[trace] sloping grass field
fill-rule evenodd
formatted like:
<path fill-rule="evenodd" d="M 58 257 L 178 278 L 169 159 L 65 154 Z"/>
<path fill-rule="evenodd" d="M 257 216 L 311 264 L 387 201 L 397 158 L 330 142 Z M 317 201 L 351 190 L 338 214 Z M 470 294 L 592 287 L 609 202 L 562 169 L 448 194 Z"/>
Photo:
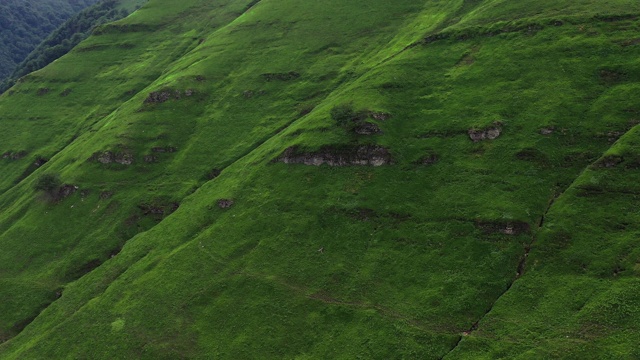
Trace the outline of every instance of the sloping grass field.
<path fill-rule="evenodd" d="M 639 357 L 640 283 L 639 217 L 640 175 L 640 4 L 633 1 L 344 1 L 152 0 L 123 21 L 100 27 L 72 52 L 40 71 L 30 74 L 0 98 L 0 359 L 176 359 L 180 358 L 411 359 L 631 359 Z"/>

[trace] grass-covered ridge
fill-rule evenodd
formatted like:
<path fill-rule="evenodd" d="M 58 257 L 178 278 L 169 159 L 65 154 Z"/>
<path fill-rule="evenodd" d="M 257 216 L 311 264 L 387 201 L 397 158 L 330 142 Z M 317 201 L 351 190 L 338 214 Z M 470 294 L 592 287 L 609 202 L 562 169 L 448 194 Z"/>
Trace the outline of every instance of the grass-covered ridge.
<path fill-rule="evenodd" d="M 638 52 L 640 6 L 626 1 L 572 3 L 476 1 L 324 1 L 152 1 L 125 20 L 105 26 L 53 65 L 32 74 L 0 98 L 0 153 L 7 154 L 0 164 L 0 284 L 0 358 L 457 358 L 634 357 L 638 298 L 633 294 L 638 260 L 633 233 L 636 163 Z M 364 157 L 388 153 L 390 161 L 362 167 Z M 318 160 L 346 166 L 305 166 Z"/>

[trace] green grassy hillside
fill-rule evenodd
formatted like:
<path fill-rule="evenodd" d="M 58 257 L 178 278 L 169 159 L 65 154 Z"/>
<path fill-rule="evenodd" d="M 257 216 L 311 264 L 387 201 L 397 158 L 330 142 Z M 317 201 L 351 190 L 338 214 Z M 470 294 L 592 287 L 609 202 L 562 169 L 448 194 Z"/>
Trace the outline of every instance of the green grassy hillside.
<path fill-rule="evenodd" d="M 640 255 L 637 246 L 638 147 L 640 56 L 640 5 L 630 1 L 388 1 L 153 0 L 124 20 L 102 26 L 69 54 L 25 78 L 0 98 L 0 297 L 0 359 L 126 359 L 227 358 L 364 359 L 593 358 L 629 359 L 637 357 Z"/>

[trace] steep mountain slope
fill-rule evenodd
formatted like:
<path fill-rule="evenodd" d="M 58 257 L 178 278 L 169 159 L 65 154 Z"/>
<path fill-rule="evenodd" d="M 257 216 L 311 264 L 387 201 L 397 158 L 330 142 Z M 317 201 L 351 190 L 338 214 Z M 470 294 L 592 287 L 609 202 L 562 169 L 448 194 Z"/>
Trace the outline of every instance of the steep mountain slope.
<path fill-rule="evenodd" d="M 95 0 L 5 0 L 0 5 L 0 82 L 10 75 L 13 70 L 38 44 L 67 19 L 84 8 L 98 1 Z"/>
<path fill-rule="evenodd" d="M 0 82 L 0 92 L 4 92 L 16 83 L 19 78 L 44 67 L 67 53 L 80 42 L 88 37 L 93 29 L 100 25 L 122 19 L 146 2 L 145 0 L 102 0 L 88 7 L 71 17 L 36 46 L 34 50 L 21 60 L 4 80 Z"/>
<path fill-rule="evenodd" d="M 0 178 L 0 297 L 0 356 L 4 358 L 524 358 L 633 358 L 637 339 L 637 255 L 635 234 L 637 153 L 640 4 L 624 0 L 606 2 L 488 1 L 259 1 L 153 0 L 123 21 L 101 27 L 70 54 L 26 78 L 0 98 L 0 152 L 4 153 Z"/>

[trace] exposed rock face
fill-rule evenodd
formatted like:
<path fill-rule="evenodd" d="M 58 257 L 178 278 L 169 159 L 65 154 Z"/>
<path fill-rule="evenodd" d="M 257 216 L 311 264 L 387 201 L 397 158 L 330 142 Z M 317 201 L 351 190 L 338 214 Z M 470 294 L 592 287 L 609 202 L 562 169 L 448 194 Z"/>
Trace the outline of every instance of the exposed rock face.
<path fill-rule="evenodd" d="M 332 166 L 378 166 L 387 165 L 392 163 L 391 155 L 387 149 L 381 146 L 375 145 L 361 145 L 352 147 L 344 148 L 324 147 L 317 151 L 308 153 L 300 152 L 297 147 L 291 147 L 285 150 L 282 155 L 275 160 L 287 164 L 300 164 L 318 166 L 325 164 Z"/>
<path fill-rule="evenodd" d="M 385 121 L 391 118 L 393 116 L 392 115 L 387 113 L 374 111 L 370 111 L 369 114 L 370 117 L 376 120 L 381 121 Z"/>
<path fill-rule="evenodd" d="M 540 128 L 539 133 L 542 135 L 550 135 L 554 133 L 555 132 L 555 128 L 553 127 L 546 127 L 541 129 Z"/>
<path fill-rule="evenodd" d="M 486 140 L 493 140 L 497 138 L 501 135 L 502 130 L 499 126 L 494 126 L 489 128 L 481 130 L 475 129 L 469 129 L 468 134 L 471 140 L 475 142 Z"/>
<path fill-rule="evenodd" d="M 381 133 L 381 130 L 379 126 L 373 123 L 367 122 L 361 122 L 354 127 L 353 131 L 356 133 L 360 135 L 371 135 Z"/>
<path fill-rule="evenodd" d="M 145 163 L 146 162 L 149 163 L 153 163 L 157 161 L 157 157 L 154 155 L 145 155 L 143 159 Z"/>
<path fill-rule="evenodd" d="M 154 215 L 166 215 L 170 214 L 174 212 L 179 208 L 180 204 L 176 202 L 172 202 L 174 203 L 163 204 L 147 203 L 139 204 L 138 207 L 142 212 L 143 216 Z"/>
<path fill-rule="evenodd" d="M 121 153 L 114 153 L 110 151 L 106 151 L 102 152 L 98 152 L 93 154 L 89 160 L 96 161 L 103 164 L 117 163 L 125 165 L 131 165 L 133 162 L 133 155 L 129 153 L 125 152 Z"/>
<path fill-rule="evenodd" d="M 57 196 L 57 199 L 63 199 L 71 195 L 77 191 L 78 187 L 73 185 L 68 184 L 64 184 L 59 188 Z"/>
<path fill-rule="evenodd" d="M 234 201 L 229 199 L 221 199 L 217 201 L 218 208 L 219 207 L 225 209 L 229 208 L 234 205 Z"/>
<path fill-rule="evenodd" d="M 14 152 L 5 152 L 2 156 L 3 159 L 18 160 L 24 158 L 27 154 L 27 152 L 23 150 L 22 151 Z"/>
<path fill-rule="evenodd" d="M 171 99 L 175 99 L 176 100 L 180 99 L 183 95 L 188 97 L 192 96 L 195 92 L 194 90 L 188 89 L 183 92 L 180 90 L 175 90 L 168 89 L 164 90 L 156 91 L 150 93 L 143 103 L 148 104 L 157 104 L 165 102 Z"/>

